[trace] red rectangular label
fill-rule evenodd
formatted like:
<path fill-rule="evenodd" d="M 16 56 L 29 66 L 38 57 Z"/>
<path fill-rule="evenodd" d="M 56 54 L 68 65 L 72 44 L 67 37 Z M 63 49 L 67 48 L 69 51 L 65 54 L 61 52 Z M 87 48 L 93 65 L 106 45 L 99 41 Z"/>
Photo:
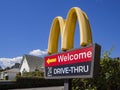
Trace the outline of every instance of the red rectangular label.
<path fill-rule="evenodd" d="M 67 64 L 72 64 L 81 62 L 85 62 L 92 61 L 93 54 L 93 50 L 92 45 L 91 47 L 83 48 L 78 49 L 65 52 L 56 54 L 54 55 L 46 56 L 45 59 L 45 67 L 54 66 L 59 66 Z"/>

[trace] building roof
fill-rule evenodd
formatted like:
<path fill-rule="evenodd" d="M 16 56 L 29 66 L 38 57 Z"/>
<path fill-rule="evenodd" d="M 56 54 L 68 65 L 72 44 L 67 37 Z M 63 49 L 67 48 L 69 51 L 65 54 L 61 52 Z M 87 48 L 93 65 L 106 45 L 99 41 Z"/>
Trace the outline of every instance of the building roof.
<path fill-rule="evenodd" d="M 18 73 L 19 72 L 19 68 L 14 68 L 12 69 L 7 70 L 0 72 L 3 73 L 5 72 L 10 73 Z"/>
<path fill-rule="evenodd" d="M 19 71 L 19 69 L 18 68 L 14 68 L 12 69 L 4 71 L 6 72 L 9 73 L 7 72 L 18 73 Z"/>
<path fill-rule="evenodd" d="M 43 67 L 43 59 L 44 58 L 35 56 L 29 55 L 24 55 L 22 59 L 22 61 L 21 66 L 22 64 L 24 59 L 26 58 L 27 61 L 30 68 L 31 69 L 36 68 L 37 69 L 41 69 L 39 68 Z"/>

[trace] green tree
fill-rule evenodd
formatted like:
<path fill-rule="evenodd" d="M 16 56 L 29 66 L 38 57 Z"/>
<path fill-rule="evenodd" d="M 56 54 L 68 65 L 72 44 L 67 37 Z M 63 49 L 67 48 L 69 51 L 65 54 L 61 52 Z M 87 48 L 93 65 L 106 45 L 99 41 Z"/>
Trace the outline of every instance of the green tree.
<path fill-rule="evenodd" d="M 103 55 L 103 56 L 100 61 L 100 64 L 99 75 L 93 78 L 89 79 L 73 79 L 72 84 L 72 90 L 120 90 L 120 58 L 111 58 L 109 57 L 111 53 L 112 49 L 111 51 L 106 51 Z"/>
<path fill-rule="evenodd" d="M 0 67 L 0 72 L 4 71 L 3 70 L 1 66 Z"/>
<path fill-rule="evenodd" d="M 44 73 L 40 71 L 37 70 L 33 72 L 24 72 L 22 76 L 25 77 L 34 77 L 43 78 L 44 77 Z"/>

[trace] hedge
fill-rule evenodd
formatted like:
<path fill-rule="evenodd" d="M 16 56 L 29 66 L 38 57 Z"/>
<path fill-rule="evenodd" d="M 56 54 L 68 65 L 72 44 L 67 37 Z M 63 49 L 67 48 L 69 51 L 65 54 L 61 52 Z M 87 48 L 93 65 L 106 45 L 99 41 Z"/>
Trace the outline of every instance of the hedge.
<path fill-rule="evenodd" d="M 16 79 L 16 82 L 12 83 L 14 82 L 11 82 L 7 83 L 9 82 L 3 83 L 1 83 L 0 86 L 0 90 L 14 89 L 23 88 L 29 88 L 40 87 L 44 87 L 59 86 L 63 86 L 64 84 L 64 80 L 55 79 L 57 80 L 53 79 L 55 80 L 40 78 L 36 78 L 32 77 L 34 78 L 30 78 L 26 77 L 28 78 L 24 77 L 20 77 Z"/>

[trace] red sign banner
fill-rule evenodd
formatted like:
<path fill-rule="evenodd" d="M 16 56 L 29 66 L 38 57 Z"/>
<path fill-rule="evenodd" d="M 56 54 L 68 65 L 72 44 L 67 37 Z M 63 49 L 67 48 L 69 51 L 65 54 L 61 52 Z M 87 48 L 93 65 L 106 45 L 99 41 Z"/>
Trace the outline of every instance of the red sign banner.
<path fill-rule="evenodd" d="M 92 51 L 92 47 L 87 47 L 89 48 L 85 48 L 81 49 L 81 48 L 78 49 L 65 52 L 50 56 L 46 56 L 45 59 L 45 65 L 46 67 L 51 66 L 56 66 L 68 64 L 72 64 L 76 63 L 83 62 L 91 61 L 92 60 L 92 56 L 93 52 Z"/>

